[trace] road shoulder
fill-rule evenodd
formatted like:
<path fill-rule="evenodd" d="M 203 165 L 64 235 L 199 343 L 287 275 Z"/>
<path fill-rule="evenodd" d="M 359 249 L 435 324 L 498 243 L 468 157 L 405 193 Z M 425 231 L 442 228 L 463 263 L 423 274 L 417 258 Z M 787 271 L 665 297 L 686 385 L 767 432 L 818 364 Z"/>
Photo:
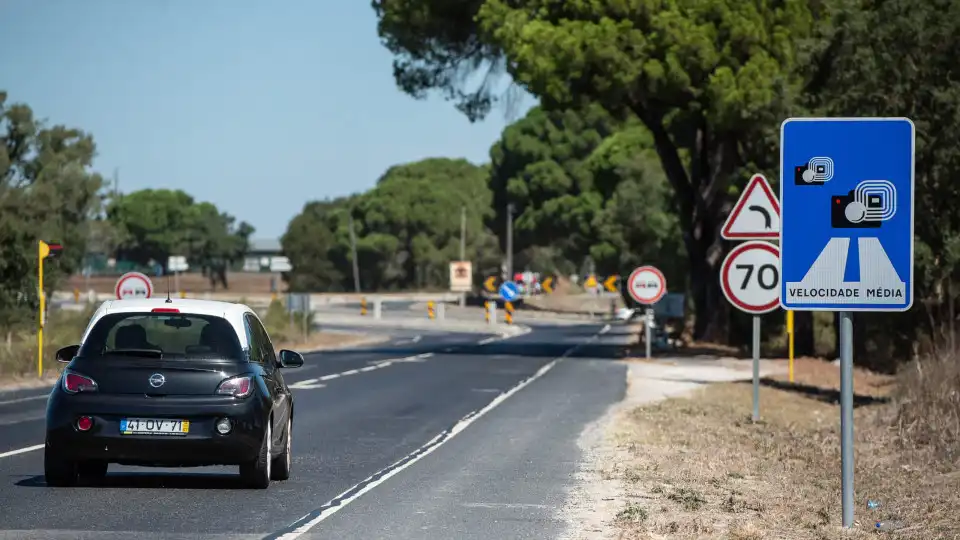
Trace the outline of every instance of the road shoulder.
<path fill-rule="evenodd" d="M 615 523 L 617 517 L 624 518 L 625 501 L 634 501 L 640 495 L 628 489 L 623 479 L 623 471 L 634 459 L 633 451 L 635 447 L 630 417 L 638 407 L 655 403 L 671 397 L 685 396 L 714 382 L 744 380 L 751 378 L 751 364 L 746 361 L 709 359 L 697 360 L 664 358 L 652 360 L 632 359 L 623 361 L 626 366 L 626 393 L 623 399 L 609 407 L 599 419 L 587 425 L 577 441 L 583 457 L 576 475 L 576 480 L 567 494 L 562 513 L 566 522 L 566 528 L 560 537 L 566 540 L 624 538 Z M 764 364 L 761 371 L 764 376 L 782 370 L 779 366 Z"/>

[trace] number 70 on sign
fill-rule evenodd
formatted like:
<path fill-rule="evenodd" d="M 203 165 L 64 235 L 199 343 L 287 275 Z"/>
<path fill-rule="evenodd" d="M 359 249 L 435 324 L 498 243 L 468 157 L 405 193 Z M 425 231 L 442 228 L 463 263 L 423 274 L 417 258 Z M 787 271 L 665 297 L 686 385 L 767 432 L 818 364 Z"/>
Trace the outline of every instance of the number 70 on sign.
<path fill-rule="evenodd" d="M 737 246 L 727 255 L 721 267 L 720 278 L 722 291 L 729 302 L 742 311 L 753 314 L 760 314 L 772 311 L 779 307 L 780 280 L 779 262 L 780 258 L 779 248 L 773 244 L 761 241 L 750 241 Z"/>

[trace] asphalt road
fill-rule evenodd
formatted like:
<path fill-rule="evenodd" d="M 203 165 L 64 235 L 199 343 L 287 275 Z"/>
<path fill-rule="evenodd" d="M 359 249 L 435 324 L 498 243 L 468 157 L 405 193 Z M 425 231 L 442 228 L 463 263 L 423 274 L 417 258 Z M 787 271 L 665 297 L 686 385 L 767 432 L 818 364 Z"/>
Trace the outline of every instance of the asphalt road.
<path fill-rule="evenodd" d="M 287 382 L 294 388 L 297 412 L 293 438 L 293 471 L 291 479 L 259 492 L 240 488 L 235 468 L 159 469 L 111 466 L 104 486 L 51 489 L 44 484 L 41 447 L 43 439 L 45 400 L 39 390 L 0 394 L 0 538 L 341 538 L 493 539 L 557 537 L 564 527 L 558 512 L 580 459 L 576 440 L 583 427 L 624 394 L 624 366 L 611 361 L 625 338 L 618 326 L 536 327 L 532 333 L 505 339 L 474 334 L 451 334 L 399 331 L 390 342 L 367 348 L 307 355 L 304 368 L 288 371 Z"/>

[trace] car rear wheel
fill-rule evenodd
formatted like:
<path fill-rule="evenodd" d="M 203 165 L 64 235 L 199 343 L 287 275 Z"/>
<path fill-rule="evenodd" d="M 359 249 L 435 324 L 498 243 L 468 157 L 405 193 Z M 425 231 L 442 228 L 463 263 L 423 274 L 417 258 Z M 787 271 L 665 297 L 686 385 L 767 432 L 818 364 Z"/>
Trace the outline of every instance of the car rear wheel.
<path fill-rule="evenodd" d="M 257 457 L 251 461 L 240 465 L 240 475 L 244 484 L 251 488 L 258 489 L 266 489 L 269 485 L 271 477 L 272 453 L 272 419 L 268 419 L 265 431 L 264 439 Z"/>
<path fill-rule="evenodd" d="M 45 481 L 48 486 L 55 487 L 68 487 L 76 484 L 78 477 L 78 468 L 76 463 L 62 457 L 46 443 L 44 451 L 44 471 Z"/>
<path fill-rule="evenodd" d="M 272 474 L 271 479 L 281 481 L 289 479 L 290 475 L 292 459 L 292 418 L 289 418 L 285 430 L 285 438 L 284 449 L 282 454 L 273 459 L 272 468 Z"/>
<path fill-rule="evenodd" d="M 96 483 L 103 480 L 107 473 L 108 467 L 108 463 L 104 461 L 85 461 L 78 463 L 77 467 L 79 477 L 81 481 L 92 483 Z"/>

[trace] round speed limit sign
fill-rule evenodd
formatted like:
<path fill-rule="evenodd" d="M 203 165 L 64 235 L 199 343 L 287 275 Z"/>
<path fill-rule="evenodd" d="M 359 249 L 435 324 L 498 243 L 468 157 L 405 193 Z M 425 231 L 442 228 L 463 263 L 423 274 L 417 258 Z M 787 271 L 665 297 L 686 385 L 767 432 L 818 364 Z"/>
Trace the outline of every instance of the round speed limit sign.
<path fill-rule="evenodd" d="M 742 311 L 753 314 L 763 314 L 774 310 L 779 307 L 780 282 L 780 251 L 776 245 L 761 241 L 751 241 L 742 244 L 734 248 L 723 261 L 720 274 L 721 287 L 725 296 L 729 302 Z"/>
<path fill-rule="evenodd" d="M 665 277 L 660 270 L 652 266 L 642 266 L 635 269 L 630 275 L 627 281 L 628 292 L 633 299 L 637 302 L 644 305 L 651 305 L 656 303 L 667 293 L 667 286 Z"/>

